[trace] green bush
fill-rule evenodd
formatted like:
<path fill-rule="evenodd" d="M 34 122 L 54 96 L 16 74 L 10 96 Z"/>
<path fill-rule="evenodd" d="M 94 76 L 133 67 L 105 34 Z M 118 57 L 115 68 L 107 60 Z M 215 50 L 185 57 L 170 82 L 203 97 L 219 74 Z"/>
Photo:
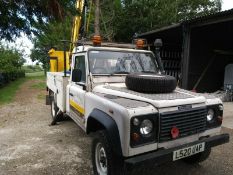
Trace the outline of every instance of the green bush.
<path fill-rule="evenodd" d="M 1 86 L 5 85 L 11 81 L 13 81 L 19 78 L 25 77 L 25 71 L 23 70 L 17 70 L 13 72 L 9 72 L 5 73 L 7 72 L 3 72 L 1 73 L 0 71 L 0 86 Z"/>
<path fill-rule="evenodd" d="M 25 61 L 22 56 L 23 55 L 16 50 L 8 47 L 4 47 L 0 45 L 0 86 L 2 86 L 10 82 L 22 77 L 25 77 L 25 71 L 21 69 L 22 66 Z"/>

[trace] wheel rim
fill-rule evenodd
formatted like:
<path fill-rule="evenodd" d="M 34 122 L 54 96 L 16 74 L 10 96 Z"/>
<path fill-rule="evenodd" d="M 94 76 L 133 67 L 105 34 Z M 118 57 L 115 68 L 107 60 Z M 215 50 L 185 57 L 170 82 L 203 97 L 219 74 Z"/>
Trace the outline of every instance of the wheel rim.
<path fill-rule="evenodd" d="M 55 110 L 55 105 L 53 100 L 51 104 L 52 114 L 53 119 L 54 118 L 56 113 Z"/>
<path fill-rule="evenodd" d="M 95 153 L 95 159 L 97 171 L 99 175 L 107 175 L 108 170 L 107 165 L 108 167 L 107 163 L 107 159 L 106 152 L 102 144 L 100 143 L 99 142 L 96 146 Z"/>

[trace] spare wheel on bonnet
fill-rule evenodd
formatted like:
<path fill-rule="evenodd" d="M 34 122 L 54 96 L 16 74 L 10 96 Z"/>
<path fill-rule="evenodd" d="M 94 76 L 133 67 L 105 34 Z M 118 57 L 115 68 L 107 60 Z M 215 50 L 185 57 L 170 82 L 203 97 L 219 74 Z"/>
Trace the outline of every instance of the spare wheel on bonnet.
<path fill-rule="evenodd" d="M 166 75 L 157 74 L 149 73 L 131 73 L 133 74 L 128 74 L 126 77 L 125 83 L 128 89 L 139 92 L 150 93 L 169 93 L 175 90 L 176 86 L 176 78 L 172 76 Z"/>

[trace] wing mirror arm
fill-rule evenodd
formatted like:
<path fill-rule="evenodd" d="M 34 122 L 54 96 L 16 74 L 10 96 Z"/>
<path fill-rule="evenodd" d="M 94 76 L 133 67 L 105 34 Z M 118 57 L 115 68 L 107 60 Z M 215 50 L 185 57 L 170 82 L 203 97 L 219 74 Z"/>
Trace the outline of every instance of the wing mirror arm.
<path fill-rule="evenodd" d="M 162 62 L 162 60 L 160 54 L 160 49 L 163 45 L 162 40 L 160 39 L 156 39 L 154 43 L 155 49 L 155 54 L 156 60 L 158 64 L 158 66 L 162 74 L 165 74 L 164 68 Z"/>
<path fill-rule="evenodd" d="M 74 84 L 81 86 L 82 86 L 83 90 L 84 90 L 88 89 L 86 88 L 86 84 L 81 82 L 77 82 Z"/>

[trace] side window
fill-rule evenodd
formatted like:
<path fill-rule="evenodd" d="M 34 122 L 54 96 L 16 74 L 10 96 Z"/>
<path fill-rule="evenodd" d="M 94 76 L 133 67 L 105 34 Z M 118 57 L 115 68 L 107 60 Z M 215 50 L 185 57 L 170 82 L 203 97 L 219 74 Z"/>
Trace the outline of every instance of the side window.
<path fill-rule="evenodd" d="M 85 60 L 85 56 L 76 56 L 75 58 L 75 62 L 74 69 L 78 70 L 77 69 L 81 71 L 82 72 L 81 77 L 81 82 L 86 82 L 86 71 Z M 75 74 L 71 76 L 76 76 Z"/>

